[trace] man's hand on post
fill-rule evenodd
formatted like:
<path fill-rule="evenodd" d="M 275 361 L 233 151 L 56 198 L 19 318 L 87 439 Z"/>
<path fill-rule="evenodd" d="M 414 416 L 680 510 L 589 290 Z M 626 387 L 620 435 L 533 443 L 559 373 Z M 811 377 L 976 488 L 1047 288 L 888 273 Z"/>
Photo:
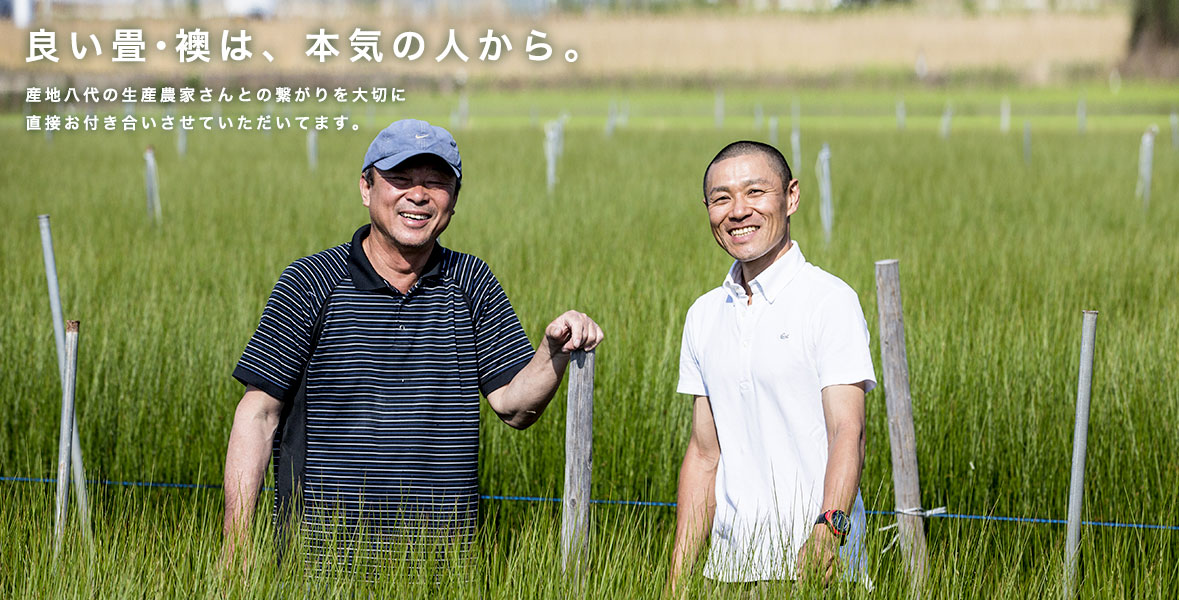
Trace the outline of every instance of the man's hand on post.
<path fill-rule="evenodd" d="M 605 336 L 598 324 L 585 314 L 570 310 L 559 316 L 546 327 L 543 341 L 531 360 L 513 379 L 509 384 L 487 394 L 488 403 L 506 424 L 518 429 L 526 428 L 536 421 L 554 395 L 567 368 L 571 352 L 579 349 L 589 351 L 597 347 Z"/>
<path fill-rule="evenodd" d="M 571 309 L 559 316 L 548 325 L 545 330 L 545 340 L 551 355 L 566 354 L 579 349 L 587 351 L 591 351 L 603 340 L 604 334 L 600 326 L 587 315 Z"/>

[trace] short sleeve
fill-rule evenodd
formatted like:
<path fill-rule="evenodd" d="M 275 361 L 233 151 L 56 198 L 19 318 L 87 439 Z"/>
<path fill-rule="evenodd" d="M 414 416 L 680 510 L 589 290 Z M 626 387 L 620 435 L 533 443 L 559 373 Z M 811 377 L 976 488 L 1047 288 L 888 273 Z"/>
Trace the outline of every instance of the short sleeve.
<path fill-rule="evenodd" d="M 816 360 L 820 389 L 832 385 L 865 383 L 865 393 L 875 387 L 876 381 L 870 353 L 868 328 L 857 296 L 851 288 L 845 286 L 829 294 L 820 302 L 816 311 L 815 334 Z"/>
<path fill-rule="evenodd" d="M 534 350 L 507 296 L 498 281 L 485 264 L 480 264 L 481 269 L 472 308 L 475 331 L 478 372 L 480 391 L 485 395 L 509 383 L 524 367 L 531 358 Z"/>
<path fill-rule="evenodd" d="M 693 312 L 690 310 L 685 320 L 681 342 L 679 373 L 679 379 L 676 392 L 698 396 L 708 396 L 707 390 L 704 383 L 696 346 L 694 342 L 696 332 L 693 326 Z"/>
<path fill-rule="evenodd" d="M 283 273 L 273 289 L 265 307 L 257 329 L 249 341 L 233 373 L 236 379 L 246 385 L 252 385 L 280 400 L 284 400 L 297 384 L 310 350 L 311 333 L 318 310 L 312 306 L 312 297 L 295 264 L 290 265 Z"/>

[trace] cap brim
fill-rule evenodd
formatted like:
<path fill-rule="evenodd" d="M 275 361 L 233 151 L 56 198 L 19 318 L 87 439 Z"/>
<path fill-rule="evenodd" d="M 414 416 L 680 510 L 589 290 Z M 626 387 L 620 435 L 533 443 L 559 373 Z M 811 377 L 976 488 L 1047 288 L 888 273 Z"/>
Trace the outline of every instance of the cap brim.
<path fill-rule="evenodd" d="M 436 157 L 449 166 L 455 174 L 457 179 L 461 181 L 461 173 L 443 157 L 437 153 L 426 150 L 410 150 L 380 159 L 367 166 L 374 166 L 378 169 L 387 171 L 392 169 L 411 158 L 422 155 L 431 155 Z"/>

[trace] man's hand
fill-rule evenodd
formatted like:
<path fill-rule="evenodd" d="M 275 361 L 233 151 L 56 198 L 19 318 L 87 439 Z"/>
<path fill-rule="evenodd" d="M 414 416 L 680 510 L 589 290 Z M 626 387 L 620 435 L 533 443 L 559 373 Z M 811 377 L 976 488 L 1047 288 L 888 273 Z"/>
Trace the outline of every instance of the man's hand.
<path fill-rule="evenodd" d="M 238 573 L 247 574 L 253 562 L 253 550 L 248 538 L 249 534 L 245 532 L 233 532 L 224 536 L 219 563 L 223 573 L 228 574 Z"/>
<path fill-rule="evenodd" d="M 857 384 L 827 386 L 820 391 L 828 439 L 828 459 L 824 479 L 824 492 L 821 506 L 850 512 L 855 505 L 864 460 L 865 446 L 865 412 L 864 387 L 862 382 Z M 805 579 L 818 579 L 825 585 L 829 582 L 838 561 L 839 540 L 826 523 L 814 525 L 811 534 L 799 553 L 796 564 L 798 576 Z"/>
<path fill-rule="evenodd" d="M 827 524 L 816 524 L 810 536 L 801 549 L 796 562 L 798 578 L 808 580 L 816 578 L 825 585 L 829 583 L 839 559 L 838 552 L 840 541 Z"/>
<path fill-rule="evenodd" d="M 587 351 L 593 350 L 602 340 L 604 336 L 602 329 L 586 314 L 571 310 L 559 316 L 545 328 L 545 340 L 551 355 L 566 354 L 579 349 Z"/>
<path fill-rule="evenodd" d="M 710 534 L 716 508 L 715 481 L 719 464 L 720 448 L 709 398 L 705 396 L 694 396 L 692 427 L 688 445 L 681 467 L 677 490 L 677 513 L 675 538 L 665 595 L 675 598 L 683 597 L 680 579 L 691 569 Z"/>

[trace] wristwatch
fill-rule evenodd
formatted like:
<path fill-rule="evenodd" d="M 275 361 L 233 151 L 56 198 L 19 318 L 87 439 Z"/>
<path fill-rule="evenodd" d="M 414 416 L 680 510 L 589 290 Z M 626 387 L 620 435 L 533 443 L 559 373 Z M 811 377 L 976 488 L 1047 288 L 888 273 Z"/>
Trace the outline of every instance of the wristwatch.
<path fill-rule="evenodd" d="M 831 509 L 821 514 L 815 522 L 816 525 L 822 524 L 826 524 L 837 538 L 839 538 L 841 546 L 846 544 L 848 534 L 850 530 L 851 523 L 848 517 L 843 511 L 836 509 Z"/>

